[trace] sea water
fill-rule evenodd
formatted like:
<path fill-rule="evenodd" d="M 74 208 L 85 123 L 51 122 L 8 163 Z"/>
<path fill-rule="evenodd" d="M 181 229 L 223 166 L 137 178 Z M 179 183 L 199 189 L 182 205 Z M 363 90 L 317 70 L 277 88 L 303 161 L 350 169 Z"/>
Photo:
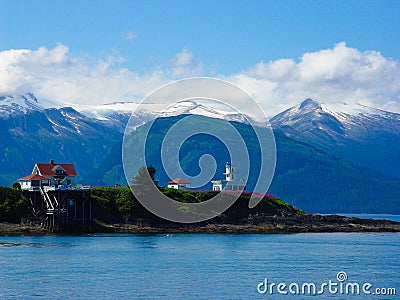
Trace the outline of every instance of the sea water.
<path fill-rule="evenodd" d="M 156 235 L 102 234 L 79 236 L 34 236 L 0 237 L 0 299 L 218 299 L 301 299 L 313 297 L 324 299 L 400 299 L 400 233 L 307 233 L 303 234 L 162 234 Z M 361 289 L 364 284 L 371 284 L 368 297 L 361 291 L 359 295 L 345 294 L 345 283 L 358 284 Z M 303 283 L 315 283 L 317 295 L 301 291 Z M 386 288 L 385 292 L 396 290 L 397 295 L 375 296 L 376 288 Z M 332 285 L 333 293 L 329 292 L 329 281 Z M 341 283 L 343 291 L 338 290 Z M 277 290 L 279 283 L 282 290 Z"/>

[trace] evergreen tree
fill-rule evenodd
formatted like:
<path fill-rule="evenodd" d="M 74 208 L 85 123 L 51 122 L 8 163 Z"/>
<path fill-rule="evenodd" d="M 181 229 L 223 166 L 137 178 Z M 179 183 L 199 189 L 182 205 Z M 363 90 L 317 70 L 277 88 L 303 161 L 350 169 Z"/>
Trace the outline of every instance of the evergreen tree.
<path fill-rule="evenodd" d="M 150 190 L 151 182 L 153 182 L 157 187 L 157 182 L 155 179 L 156 169 L 151 165 L 150 164 L 147 168 L 143 166 L 144 167 L 140 167 L 136 175 L 131 182 L 133 186 L 136 190 L 145 192 Z M 150 181 L 149 179 L 150 176 Z"/>

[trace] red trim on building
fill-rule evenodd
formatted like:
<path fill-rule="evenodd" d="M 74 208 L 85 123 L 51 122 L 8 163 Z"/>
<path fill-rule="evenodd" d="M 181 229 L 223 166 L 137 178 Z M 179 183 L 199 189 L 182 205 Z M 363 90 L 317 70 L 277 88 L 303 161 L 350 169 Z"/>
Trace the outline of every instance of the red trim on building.
<path fill-rule="evenodd" d="M 174 179 L 167 183 L 170 184 L 189 184 L 191 183 L 181 178 L 177 178 L 175 179 Z"/>
<path fill-rule="evenodd" d="M 38 174 L 31 174 L 29 175 L 24 177 L 19 179 L 19 180 L 23 181 L 24 180 L 44 180 L 48 181 L 51 179 L 46 177 L 45 177 Z"/>

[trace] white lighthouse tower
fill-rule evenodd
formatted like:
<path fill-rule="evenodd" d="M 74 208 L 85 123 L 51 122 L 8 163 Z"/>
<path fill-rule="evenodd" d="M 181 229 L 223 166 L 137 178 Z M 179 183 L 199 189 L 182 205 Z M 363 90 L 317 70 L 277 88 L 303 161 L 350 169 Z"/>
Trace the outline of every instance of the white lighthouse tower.
<path fill-rule="evenodd" d="M 219 180 L 211 181 L 213 185 L 213 190 L 216 191 L 228 190 L 231 191 L 241 191 L 246 189 L 246 181 L 244 180 L 236 180 L 235 178 L 236 172 L 235 174 L 234 166 L 228 162 L 227 162 L 225 166 L 225 172 L 223 173 L 225 176 L 225 180 Z"/>
<path fill-rule="evenodd" d="M 233 181 L 234 179 L 234 169 L 232 165 L 227 162 L 226 163 L 225 167 L 226 169 L 225 173 L 222 174 L 226 175 L 226 179 L 224 180 L 229 181 Z"/>

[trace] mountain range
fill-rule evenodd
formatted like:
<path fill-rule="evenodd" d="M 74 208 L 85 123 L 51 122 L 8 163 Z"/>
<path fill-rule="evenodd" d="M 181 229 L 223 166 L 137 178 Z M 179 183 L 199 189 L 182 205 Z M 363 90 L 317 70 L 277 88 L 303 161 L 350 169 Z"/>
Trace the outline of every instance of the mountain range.
<path fill-rule="evenodd" d="M 387 175 L 400 178 L 400 114 L 393 113 L 372 108 L 361 105 L 352 106 L 342 103 L 324 105 L 310 99 L 307 99 L 300 104 L 285 111 L 273 117 L 270 121 L 275 131 L 283 132 L 286 136 L 315 146 L 358 165 L 373 169 Z"/>
<path fill-rule="evenodd" d="M 274 178 L 269 192 L 300 208 L 311 212 L 400 213 L 400 115 L 360 105 L 352 106 L 341 103 L 327 105 L 309 99 L 271 118 L 270 122 L 274 130 L 277 147 L 277 166 Z M 0 151 L 0 185 L 10 185 L 19 178 L 30 173 L 35 162 L 45 162 L 51 159 L 62 162 L 74 162 L 83 183 L 95 185 L 127 184 L 122 170 L 121 149 L 123 134 L 129 118 L 137 133 L 144 130 L 146 123 L 159 113 L 154 106 L 132 113 L 138 104 L 117 102 L 106 105 L 63 107 L 63 105 L 40 101 L 31 93 L 25 95 L 0 97 L 0 128 L 3 136 Z M 242 115 L 229 112 L 222 112 L 191 100 L 180 103 L 155 122 L 156 134 L 152 140 L 152 149 L 156 149 L 172 124 L 187 114 L 197 114 L 210 119 L 224 119 L 230 121 L 242 135 L 249 149 L 255 149 L 254 133 Z M 227 156 L 226 149 L 216 140 L 205 135 L 192 138 L 181 146 L 180 159 L 183 169 L 195 173 L 199 171 L 198 160 L 201 155 L 207 153 L 213 154 L 217 161 L 217 170 L 215 178 L 220 179 Z M 156 166 L 158 180 L 162 186 L 170 179 L 164 171 L 156 150 L 149 157 L 149 162 Z M 257 151 L 249 151 L 253 169 L 257 169 Z M 255 175 L 250 172 L 248 188 L 254 187 Z"/>

